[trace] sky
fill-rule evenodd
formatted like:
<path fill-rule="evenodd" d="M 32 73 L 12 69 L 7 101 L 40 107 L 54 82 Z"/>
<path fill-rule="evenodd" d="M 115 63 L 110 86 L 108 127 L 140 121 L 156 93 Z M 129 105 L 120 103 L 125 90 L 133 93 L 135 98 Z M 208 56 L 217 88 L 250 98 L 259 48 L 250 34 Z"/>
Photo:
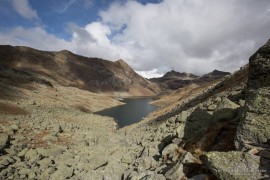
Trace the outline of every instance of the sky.
<path fill-rule="evenodd" d="M 65 49 L 77 54 L 89 57 L 97 57 L 113 61 L 123 59 L 137 72 L 147 78 L 161 76 L 168 71 L 173 70 L 201 75 L 209 72 L 215 69 L 232 72 L 238 69 L 247 63 L 250 56 L 270 38 L 270 0 L 168 0 L 42 0 L 0 0 L 0 44 L 7 44 L 15 46 L 27 46 L 41 50 L 58 51 Z"/>

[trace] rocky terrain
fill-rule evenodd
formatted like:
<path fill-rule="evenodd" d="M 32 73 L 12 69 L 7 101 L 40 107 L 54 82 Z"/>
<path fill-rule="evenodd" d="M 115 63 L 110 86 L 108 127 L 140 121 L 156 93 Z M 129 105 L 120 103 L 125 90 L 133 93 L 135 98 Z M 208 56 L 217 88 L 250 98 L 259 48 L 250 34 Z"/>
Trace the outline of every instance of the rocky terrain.
<path fill-rule="evenodd" d="M 158 78 L 151 78 L 150 81 L 157 83 L 163 91 L 163 95 L 165 90 L 176 90 L 192 84 L 200 85 L 200 86 L 209 82 L 211 82 L 219 79 L 225 76 L 230 74 L 231 73 L 215 70 L 211 72 L 201 76 L 197 76 L 193 74 L 189 73 L 181 73 L 173 70 L 168 72 L 163 76 Z"/>
<path fill-rule="evenodd" d="M 219 80 L 206 83 L 202 85 L 194 84 L 184 87 L 165 97 L 160 103 L 163 107 L 138 123 L 119 129 L 112 119 L 93 114 L 96 110 L 121 104 L 119 102 L 110 98 L 71 87 L 65 87 L 47 76 L 40 76 L 23 71 L 10 68 L 1 69 L 0 84 L 2 93 L 0 103 L 0 148 L 1 152 L 0 161 L 0 178 L 5 179 L 102 179 L 110 180 L 121 179 L 143 180 L 150 179 L 161 180 L 194 179 L 198 180 L 205 179 L 270 179 L 270 137 L 269 133 L 270 125 L 269 117 L 270 69 L 270 40 L 250 58 L 249 65 L 243 67 L 238 71 Z"/>
<path fill-rule="evenodd" d="M 58 52 L 53 52 L 41 51 L 27 47 L 16 46 L 16 47 L 0 45 L 0 65 L 35 73 L 46 76 L 56 81 L 63 86 L 71 86 L 97 93 L 100 93 L 112 96 L 152 96 L 159 92 L 159 87 L 139 75 L 126 63 L 122 60 L 120 60 L 113 62 L 97 58 L 89 58 L 77 55 L 65 50 Z"/>

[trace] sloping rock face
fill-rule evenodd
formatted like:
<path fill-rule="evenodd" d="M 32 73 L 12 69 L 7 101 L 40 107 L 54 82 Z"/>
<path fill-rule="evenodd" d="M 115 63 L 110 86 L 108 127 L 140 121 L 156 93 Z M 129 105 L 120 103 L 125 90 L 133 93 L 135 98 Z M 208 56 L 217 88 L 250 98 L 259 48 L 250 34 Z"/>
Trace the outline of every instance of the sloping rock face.
<path fill-rule="evenodd" d="M 249 71 L 250 71 L 247 85 L 246 100 L 244 111 L 240 122 L 238 127 L 237 134 L 235 141 L 236 148 L 240 150 L 252 148 L 250 147 L 254 146 L 261 147 L 266 145 L 270 138 L 270 98 L 270 39 L 266 44 L 257 51 L 249 60 Z"/>
<path fill-rule="evenodd" d="M 202 157 L 203 160 L 208 167 L 210 167 L 211 171 L 218 177 L 223 180 L 234 179 L 244 180 L 249 179 L 260 179 L 266 177 L 264 176 L 269 170 L 269 162 L 261 160 L 260 157 L 252 155 L 247 153 L 235 151 L 230 151 L 232 152 L 211 152 L 207 153 L 205 157 Z"/>

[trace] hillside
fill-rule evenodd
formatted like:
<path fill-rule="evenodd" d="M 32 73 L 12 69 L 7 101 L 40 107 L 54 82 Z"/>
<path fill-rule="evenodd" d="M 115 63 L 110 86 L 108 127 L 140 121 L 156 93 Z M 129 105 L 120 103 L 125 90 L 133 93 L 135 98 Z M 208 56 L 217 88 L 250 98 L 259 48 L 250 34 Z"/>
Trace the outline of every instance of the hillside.
<path fill-rule="evenodd" d="M 159 88 L 154 84 L 145 79 L 139 75 L 126 63 L 122 60 L 120 60 L 113 62 L 97 58 L 89 58 L 77 55 L 65 50 L 64 51 L 56 52 L 41 51 L 26 47 L 18 47 L 6 46 L 0 45 L 0 65 L 8 67 L 44 75 L 56 81 L 62 85 L 75 87 L 97 93 L 101 93 L 112 96 L 152 96 L 159 92 Z"/>

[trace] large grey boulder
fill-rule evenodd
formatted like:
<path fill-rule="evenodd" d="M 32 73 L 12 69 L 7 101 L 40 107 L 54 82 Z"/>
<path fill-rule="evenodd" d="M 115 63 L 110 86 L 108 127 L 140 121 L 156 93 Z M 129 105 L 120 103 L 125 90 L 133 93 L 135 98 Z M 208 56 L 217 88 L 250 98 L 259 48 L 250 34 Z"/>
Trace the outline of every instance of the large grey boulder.
<path fill-rule="evenodd" d="M 259 156 L 251 155 L 251 154 L 238 151 L 233 151 L 229 152 L 210 152 L 208 153 L 202 158 L 203 162 L 219 179 L 224 180 L 236 179 L 240 180 L 265 178 L 269 177 L 270 167 L 269 161 L 266 161 L 262 159 L 261 160 Z"/>
<path fill-rule="evenodd" d="M 213 122 L 213 118 L 211 114 L 210 114 L 206 111 L 198 107 L 198 108 L 195 109 L 188 118 L 185 124 L 184 128 L 184 132 L 183 139 L 188 139 L 193 137 L 198 134 L 202 134 L 205 133 L 209 125 Z M 181 138 L 179 135 L 179 134 L 181 131 L 178 126 L 178 128 L 177 133 L 178 131 L 178 137 Z"/>
<path fill-rule="evenodd" d="M 223 97 L 220 102 L 219 102 L 215 111 L 214 110 L 213 117 L 214 121 L 221 121 L 232 120 L 237 117 L 238 111 L 240 106 L 228 99 L 229 98 Z"/>
<path fill-rule="evenodd" d="M 235 144 L 238 150 L 249 149 L 250 145 L 257 146 L 261 146 L 265 143 L 270 139 L 270 95 L 270 39 L 265 45 L 258 50 L 255 54 L 250 57 L 249 62 L 249 73 L 245 103 L 244 111 L 237 130 L 237 134 L 235 140 Z"/>

